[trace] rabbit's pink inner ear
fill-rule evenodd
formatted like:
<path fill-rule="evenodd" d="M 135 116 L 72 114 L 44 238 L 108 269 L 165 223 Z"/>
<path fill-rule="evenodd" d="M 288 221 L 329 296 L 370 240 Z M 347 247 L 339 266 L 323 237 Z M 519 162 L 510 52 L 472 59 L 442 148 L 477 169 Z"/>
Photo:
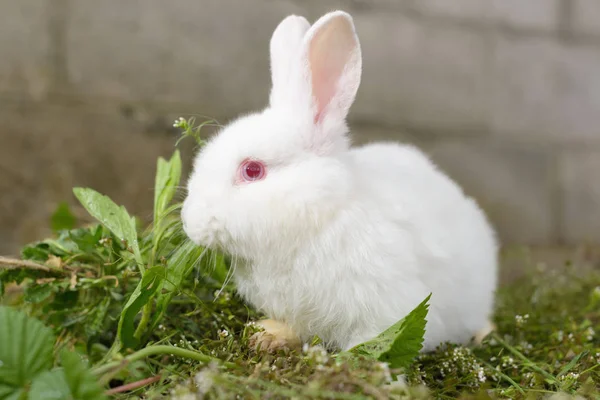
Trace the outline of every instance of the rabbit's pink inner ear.
<path fill-rule="evenodd" d="M 313 97 L 316 103 L 315 122 L 320 121 L 324 116 L 327 107 L 331 104 L 340 88 L 338 87 L 346 66 L 358 45 L 355 36 L 351 22 L 342 15 L 334 18 L 316 32 L 310 43 L 309 50 L 309 63 L 311 72 L 312 90 Z"/>

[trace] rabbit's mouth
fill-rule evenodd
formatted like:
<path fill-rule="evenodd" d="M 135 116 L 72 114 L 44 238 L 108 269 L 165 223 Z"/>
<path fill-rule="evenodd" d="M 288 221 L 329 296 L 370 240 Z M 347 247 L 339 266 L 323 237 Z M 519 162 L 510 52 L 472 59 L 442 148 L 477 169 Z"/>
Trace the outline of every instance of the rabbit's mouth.
<path fill-rule="evenodd" d="M 228 242 L 226 235 L 221 232 L 217 231 L 195 230 L 187 230 L 186 233 L 189 239 L 197 245 L 214 250 L 226 250 Z"/>
<path fill-rule="evenodd" d="M 223 248 L 227 242 L 228 236 L 225 232 L 221 224 L 214 216 L 201 223 L 195 223 L 195 221 L 191 221 L 186 218 L 182 218 L 183 226 L 184 231 L 188 238 L 197 245 L 212 249 Z"/>

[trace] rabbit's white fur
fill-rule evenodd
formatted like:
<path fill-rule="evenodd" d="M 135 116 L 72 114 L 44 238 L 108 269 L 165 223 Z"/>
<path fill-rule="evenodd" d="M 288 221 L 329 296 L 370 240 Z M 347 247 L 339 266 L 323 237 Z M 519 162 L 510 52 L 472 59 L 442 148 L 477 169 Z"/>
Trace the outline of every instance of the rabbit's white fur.
<path fill-rule="evenodd" d="M 444 341 L 464 343 L 489 324 L 496 284 L 497 246 L 494 232 L 477 204 L 463 193 L 459 186 L 436 168 L 424 154 L 412 146 L 384 143 L 350 149 L 345 119 L 360 83 L 361 63 L 360 47 L 350 15 L 338 10 L 319 19 L 311 28 L 304 18 L 290 15 L 276 28 L 271 41 L 272 88 L 269 107 L 259 113 L 241 117 L 227 126 L 202 149 L 195 162 L 182 212 L 185 231 L 195 243 L 222 248 L 239 260 L 233 273 L 240 295 L 271 318 L 288 324 L 304 341 L 317 334 L 329 345 L 346 349 L 375 336 L 406 315 L 431 292 L 432 296 L 424 347 L 427 351 Z M 268 168 L 264 180 L 241 184 L 236 178 L 240 163 L 247 158 L 261 160 Z"/>

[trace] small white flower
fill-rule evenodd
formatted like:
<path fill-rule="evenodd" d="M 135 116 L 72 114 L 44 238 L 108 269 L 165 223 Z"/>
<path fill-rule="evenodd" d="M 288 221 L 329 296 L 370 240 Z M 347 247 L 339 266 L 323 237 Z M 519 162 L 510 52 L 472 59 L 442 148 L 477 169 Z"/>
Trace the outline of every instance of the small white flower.
<path fill-rule="evenodd" d="M 173 127 L 180 128 L 186 127 L 185 126 L 187 122 L 183 117 L 179 117 L 179 118 L 174 120 Z"/>
<path fill-rule="evenodd" d="M 526 352 L 532 349 L 533 347 L 533 345 L 532 344 L 525 341 L 522 341 L 520 344 L 520 345 L 523 349 Z"/>
<path fill-rule="evenodd" d="M 486 378 L 485 373 L 483 367 L 479 367 L 478 374 L 477 372 L 478 380 L 482 383 L 486 382 Z"/>
<path fill-rule="evenodd" d="M 513 358 L 509 356 L 505 356 L 503 357 L 502 358 L 502 367 L 506 368 L 507 367 L 513 367 L 515 366 Z"/>
<path fill-rule="evenodd" d="M 594 338 L 595 332 L 593 328 L 591 327 L 589 327 L 586 331 L 587 337 L 586 337 L 588 341 L 592 341 Z"/>
<path fill-rule="evenodd" d="M 324 364 L 328 362 L 329 358 L 327 351 L 322 347 L 320 346 L 313 346 L 308 348 L 306 352 L 307 356 L 310 358 L 318 364 Z"/>
<path fill-rule="evenodd" d="M 527 321 L 529 317 L 529 314 L 526 314 L 522 316 L 520 315 L 516 315 L 515 317 L 515 321 L 517 326 L 521 326 L 525 324 Z"/>
<path fill-rule="evenodd" d="M 229 332 L 225 329 L 221 330 L 220 331 L 219 329 L 218 334 L 221 338 L 225 338 L 229 336 Z"/>
<path fill-rule="evenodd" d="M 561 380 L 564 381 L 575 381 L 579 378 L 579 374 L 574 372 L 569 372 L 569 373 L 560 377 Z"/>

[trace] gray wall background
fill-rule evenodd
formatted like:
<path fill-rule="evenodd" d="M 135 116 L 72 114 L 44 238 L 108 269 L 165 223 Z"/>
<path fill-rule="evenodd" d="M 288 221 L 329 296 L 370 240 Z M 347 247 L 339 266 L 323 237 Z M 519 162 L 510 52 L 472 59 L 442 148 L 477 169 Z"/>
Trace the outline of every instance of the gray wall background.
<path fill-rule="evenodd" d="M 357 144 L 381 138 L 415 142 L 483 204 L 505 243 L 544 244 L 572 244 L 600 241 L 600 1 L 596 0 L 56 0 L 0 0 L 0 253 L 13 252 L 19 244 L 47 235 L 48 217 L 60 200 L 72 201 L 71 186 L 89 186 L 107 194 L 142 216 L 150 215 L 155 157 L 170 154 L 177 132 L 170 126 L 175 117 L 197 113 L 224 121 L 236 115 L 265 105 L 269 91 L 268 40 L 277 23 L 289 13 L 301 14 L 313 21 L 328 10 L 341 8 L 353 14 L 364 54 L 363 82 L 349 120 Z"/>

